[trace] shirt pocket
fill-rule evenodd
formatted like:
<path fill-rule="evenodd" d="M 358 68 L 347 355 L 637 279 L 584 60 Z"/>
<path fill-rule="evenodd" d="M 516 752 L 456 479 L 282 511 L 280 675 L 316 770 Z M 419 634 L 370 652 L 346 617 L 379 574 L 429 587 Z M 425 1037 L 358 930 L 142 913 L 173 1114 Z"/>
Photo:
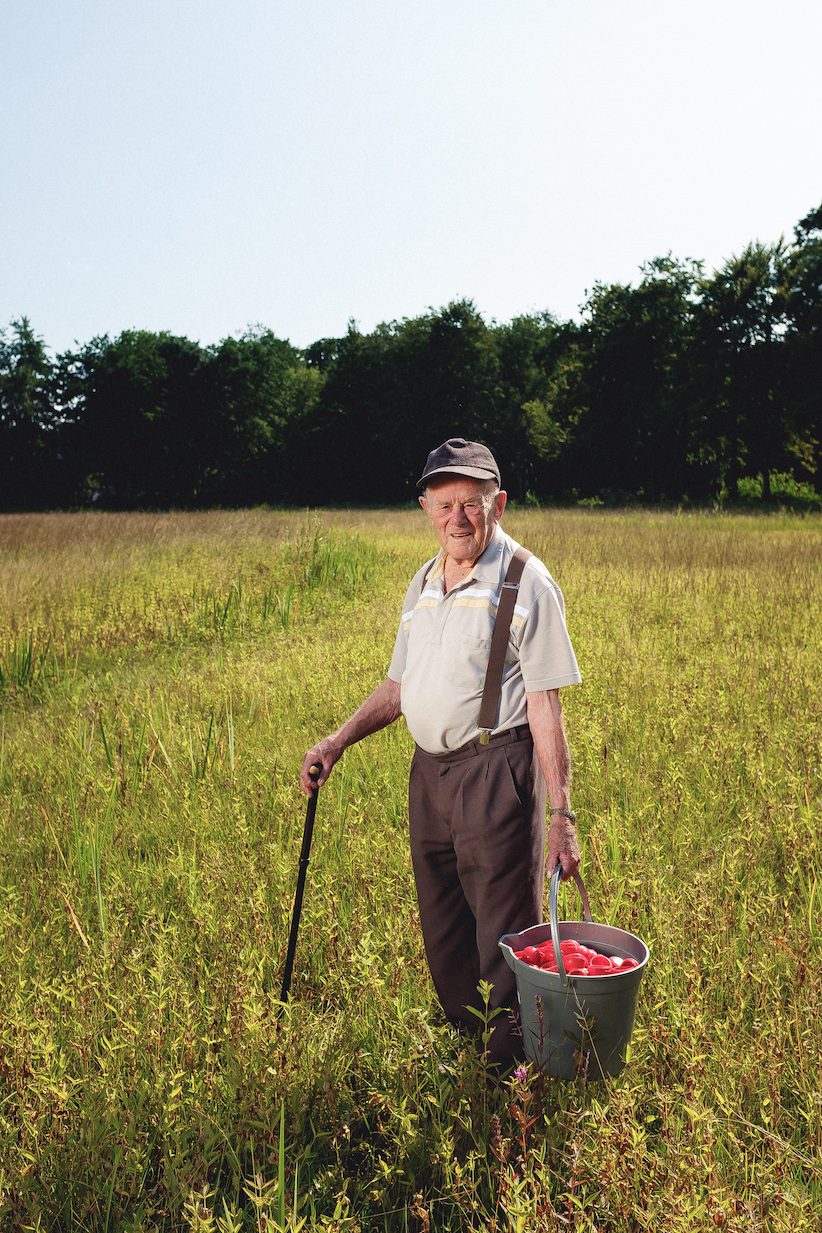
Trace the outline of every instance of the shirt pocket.
<path fill-rule="evenodd" d="M 466 633 L 455 633 L 446 642 L 443 666 L 445 680 L 451 690 L 457 691 L 463 696 L 481 696 L 487 670 L 491 644 L 491 637 L 479 637 Z"/>

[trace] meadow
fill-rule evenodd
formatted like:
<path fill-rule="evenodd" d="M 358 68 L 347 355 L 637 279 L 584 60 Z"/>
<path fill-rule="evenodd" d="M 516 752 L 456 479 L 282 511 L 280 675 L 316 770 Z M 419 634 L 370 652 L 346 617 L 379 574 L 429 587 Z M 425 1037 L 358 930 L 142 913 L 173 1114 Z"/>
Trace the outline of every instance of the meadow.
<path fill-rule="evenodd" d="M 822 519 L 818 515 L 508 510 L 504 527 L 544 559 L 562 587 L 584 684 L 563 693 L 586 881 L 596 917 L 641 935 L 651 948 L 626 1070 L 610 1081 L 561 1083 L 533 1073 L 495 1080 L 479 1050 L 443 1023 L 427 976 L 405 833 L 405 782 L 411 742 L 402 722 L 349 751 L 320 795 L 290 1002 L 278 1003 L 305 811 L 296 776 L 305 749 L 353 709 L 386 672 L 406 581 L 435 546 L 419 511 L 0 515 L 0 1229 L 164 1231 L 314 1230 L 509 1231 L 810 1233 L 820 1226 L 820 894 L 818 878 L 822 709 Z M 579 913 L 568 889 L 563 914 Z"/>

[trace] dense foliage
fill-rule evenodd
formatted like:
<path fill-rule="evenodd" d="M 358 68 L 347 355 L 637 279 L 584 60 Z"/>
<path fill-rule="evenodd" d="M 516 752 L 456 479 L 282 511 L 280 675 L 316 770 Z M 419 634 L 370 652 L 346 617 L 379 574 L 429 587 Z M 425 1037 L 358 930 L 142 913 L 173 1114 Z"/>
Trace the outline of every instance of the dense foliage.
<path fill-rule="evenodd" d="M 277 504 L 378 504 L 399 502 L 411 494 L 422 461 L 432 446 L 453 433 L 483 439 L 497 452 L 510 493 L 519 500 L 698 502 L 785 497 L 814 504 L 819 460 L 818 418 L 822 389 L 822 205 L 798 223 L 791 243 L 752 243 L 708 277 L 699 262 L 657 258 L 643 267 L 637 285 L 596 285 L 578 322 L 561 322 L 546 312 L 489 324 L 469 300 L 363 333 L 352 323 L 344 338 L 320 340 L 302 351 L 261 328 L 209 347 L 169 334 L 136 330 L 99 338 L 54 358 L 24 317 L 0 333 L 0 508 L 15 510 L 94 506 L 119 509 Z"/>

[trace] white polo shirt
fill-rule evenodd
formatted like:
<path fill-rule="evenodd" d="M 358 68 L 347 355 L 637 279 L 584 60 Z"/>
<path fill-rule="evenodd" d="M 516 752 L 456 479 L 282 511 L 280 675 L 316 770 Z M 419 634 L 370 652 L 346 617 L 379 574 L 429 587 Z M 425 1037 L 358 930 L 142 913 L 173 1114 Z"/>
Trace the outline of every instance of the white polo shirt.
<path fill-rule="evenodd" d="M 478 719 L 494 624 L 502 586 L 511 557 L 519 545 L 497 526 L 490 544 L 464 580 L 445 593 L 443 551 L 418 570 L 407 591 L 388 676 L 401 685 L 402 711 L 414 741 L 428 753 L 437 754 L 456 750 L 479 735 Z M 532 556 L 524 568 L 510 629 L 495 733 L 527 722 L 525 694 L 580 683 L 581 677 L 565 624 L 564 601 L 560 590 L 542 562 Z"/>

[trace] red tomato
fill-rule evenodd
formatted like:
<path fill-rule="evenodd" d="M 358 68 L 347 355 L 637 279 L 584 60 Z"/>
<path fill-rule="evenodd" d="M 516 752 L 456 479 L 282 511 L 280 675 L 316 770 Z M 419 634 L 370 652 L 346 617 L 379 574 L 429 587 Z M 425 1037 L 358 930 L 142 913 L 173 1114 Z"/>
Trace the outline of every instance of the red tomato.
<path fill-rule="evenodd" d="M 597 951 L 573 938 L 563 938 L 559 944 L 564 966 L 568 975 L 580 975 L 603 976 L 622 971 L 626 971 L 640 966 L 635 958 L 616 955 L 610 956 Z M 514 952 L 518 958 L 532 966 L 555 973 L 558 971 L 552 938 L 548 937 L 535 946 L 527 946 L 521 950 Z"/>

